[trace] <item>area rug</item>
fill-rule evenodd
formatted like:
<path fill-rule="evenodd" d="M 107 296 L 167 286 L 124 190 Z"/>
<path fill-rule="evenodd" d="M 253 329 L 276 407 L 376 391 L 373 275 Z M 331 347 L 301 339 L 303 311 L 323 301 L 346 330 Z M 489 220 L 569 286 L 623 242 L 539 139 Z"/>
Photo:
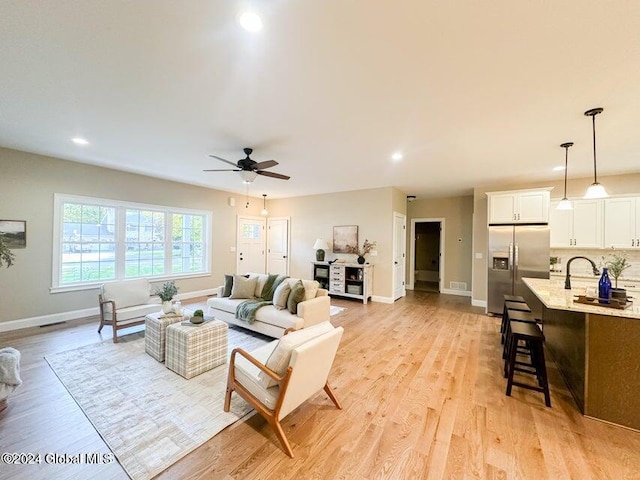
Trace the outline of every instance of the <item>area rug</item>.
<path fill-rule="evenodd" d="M 153 477 L 251 411 L 250 407 L 236 395 L 232 397 L 231 412 L 223 412 L 228 363 L 186 381 L 144 352 L 144 337 L 115 344 L 109 341 L 46 356 L 46 360 L 132 479 L 143 480 Z M 267 342 L 265 337 L 229 328 L 229 353 L 238 345 L 250 351 Z"/>
<path fill-rule="evenodd" d="M 345 307 L 341 307 L 335 306 L 332 305 L 330 308 L 330 316 L 334 316 L 340 313 L 346 309 Z"/>

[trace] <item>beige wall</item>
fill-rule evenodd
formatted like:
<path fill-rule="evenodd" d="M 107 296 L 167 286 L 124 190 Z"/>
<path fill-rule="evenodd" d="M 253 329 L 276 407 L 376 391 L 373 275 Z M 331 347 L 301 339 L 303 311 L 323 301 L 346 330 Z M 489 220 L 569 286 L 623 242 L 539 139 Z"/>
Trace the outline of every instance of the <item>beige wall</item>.
<path fill-rule="evenodd" d="M 210 289 L 220 284 L 225 273 L 235 272 L 235 254 L 229 248 L 236 245 L 236 219 L 239 214 L 259 216 L 262 205 L 262 198 L 251 198 L 249 210 L 245 208 L 244 196 L 235 194 L 12 150 L 0 148 L 0 219 L 27 220 L 27 249 L 15 249 L 16 262 L 10 269 L 0 268 L 0 289 L 3 307 L 0 311 L 0 322 L 93 308 L 97 307 L 97 289 L 51 294 L 53 215 L 54 194 L 59 193 L 211 211 L 213 216 L 212 275 L 176 281 L 181 293 Z M 312 275 L 311 263 L 316 257 L 312 247 L 316 238 L 323 237 L 331 242 L 333 225 L 359 225 L 359 244 L 366 239 L 378 242 L 378 256 L 366 258 L 374 266 L 374 296 L 391 297 L 392 232 L 393 210 L 406 213 L 405 194 L 393 187 L 268 201 L 270 216 L 291 217 L 291 275 L 306 278 Z M 228 206 L 228 197 L 236 197 L 236 207 Z M 353 262 L 354 255 L 340 255 Z"/>
<path fill-rule="evenodd" d="M 472 297 L 474 301 L 481 302 L 487 301 L 487 199 L 486 192 L 545 187 L 554 187 L 551 193 L 552 200 L 563 198 L 564 183 L 562 179 L 554 182 L 541 182 L 494 186 L 474 189 L 473 203 L 474 207 L 473 224 L 473 292 Z M 610 195 L 616 195 L 640 193 L 640 173 L 609 176 L 599 176 L 598 180 L 607 190 Z M 581 198 L 588 186 L 593 182 L 592 178 L 569 179 L 567 186 L 567 198 Z M 481 259 L 475 258 L 476 254 L 483 254 Z"/>
<path fill-rule="evenodd" d="M 359 225 L 359 243 L 361 247 L 365 239 L 377 242 L 377 257 L 367 256 L 367 261 L 374 265 L 374 277 L 373 292 L 374 296 L 392 298 L 392 275 L 393 205 L 402 210 L 403 205 L 398 204 L 400 198 L 404 198 L 404 194 L 394 187 L 345 192 L 270 200 L 269 205 L 270 216 L 291 216 L 291 253 L 290 276 L 308 278 L 312 275 L 312 263 L 315 259 L 315 251 L 312 247 L 317 238 L 324 238 L 332 245 L 333 226 L 342 225 Z M 343 258 L 348 261 L 355 261 L 355 255 L 335 254 L 329 250 L 325 259 Z"/>
<path fill-rule="evenodd" d="M 237 198 L 235 209 L 227 205 L 228 193 L 144 176 L 0 148 L 0 219 L 27 220 L 27 248 L 14 250 L 16 261 L 13 267 L 0 269 L 0 289 L 3 307 L 0 311 L 0 322 L 97 307 L 97 290 L 89 290 L 50 294 L 52 265 L 53 207 L 54 193 L 60 193 L 212 211 L 214 230 L 212 248 L 212 276 L 179 280 L 180 293 L 210 289 L 220 284 L 224 274 L 235 270 L 235 254 L 229 251 L 236 242 L 236 213 L 246 213 L 244 202 Z M 259 215 L 262 199 L 252 199 L 249 214 Z"/>
<path fill-rule="evenodd" d="M 471 261 L 472 249 L 472 228 L 473 196 L 461 196 L 435 199 L 424 199 L 416 200 L 408 204 L 408 219 L 407 252 L 410 253 L 411 237 L 411 221 L 416 219 L 429 218 L 445 218 L 444 276 L 443 288 L 450 289 L 450 282 L 465 282 L 470 290 L 472 282 Z M 407 273 L 412 268 L 410 255 L 407 255 Z"/>

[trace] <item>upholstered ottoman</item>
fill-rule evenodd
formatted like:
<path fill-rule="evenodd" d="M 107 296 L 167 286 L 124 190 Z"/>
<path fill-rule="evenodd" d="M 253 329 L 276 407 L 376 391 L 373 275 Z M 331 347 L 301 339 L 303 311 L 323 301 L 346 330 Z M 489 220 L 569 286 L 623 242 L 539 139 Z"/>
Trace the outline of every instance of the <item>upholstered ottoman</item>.
<path fill-rule="evenodd" d="M 172 314 L 166 315 L 160 312 L 146 315 L 145 322 L 145 352 L 158 361 L 163 362 L 165 358 L 165 350 L 166 330 L 167 326 L 183 320 L 183 316 Z"/>
<path fill-rule="evenodd" d="M 227 339 L 228 325 L 224 322 L 216 320 L 210 320 L 200 325 L 183 325 L 179 323 L 172 324 L 167 327 L 166 336 L 165 366 L 183 377 L 188 379 L 212 369 L 217 366 L 226 363 L 228 343 Z"/>

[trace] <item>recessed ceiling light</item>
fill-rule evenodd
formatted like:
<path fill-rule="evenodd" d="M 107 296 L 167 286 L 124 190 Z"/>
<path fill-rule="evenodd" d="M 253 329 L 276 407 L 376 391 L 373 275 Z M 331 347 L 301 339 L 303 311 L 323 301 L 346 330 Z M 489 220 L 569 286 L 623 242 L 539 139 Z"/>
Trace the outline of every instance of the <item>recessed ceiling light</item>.
<path fill-rule="evenodd" d="M 72 142 L 78 145 L 88 145 L 89 143 L 86 139 L 79 137 L 74 137 L 73 139 L 72 137 Z"/>
<path fill-rule="evenodd" d="M 395 152 L 391 157 L 393 161 L 398 161 L 402 160 L 403 156 L 402 153 L 398 152 Z"/>
<path fill-rule="evenodd" d="M 553 168 L 553 171 L 561 171 L 565 169 L 565 167 L 563 166 L 557 166 Z"/>
<path fill-rule="evenodd" d="M 262 19 L 255 13 L 250 11 L 242 13 L 239 17 L 239 22 L 244 29 L 248 31 L 253 33 L 257 32 L 261 30 L 263 26 Z"/>

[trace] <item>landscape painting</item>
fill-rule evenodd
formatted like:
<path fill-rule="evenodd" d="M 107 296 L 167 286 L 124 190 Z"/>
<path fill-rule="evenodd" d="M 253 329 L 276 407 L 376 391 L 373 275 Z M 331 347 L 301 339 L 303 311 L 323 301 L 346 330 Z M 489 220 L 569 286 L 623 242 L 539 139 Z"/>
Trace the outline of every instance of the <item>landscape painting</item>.
<path fill-rule="evenodd" d="M 6 220 L 0 220 L 0 237 L 9 248 L 22 248 L 26 247 L 26 221 Z"/>
<path fill-rule="evenodd" d="M 355 247 L 358 245 L 358 225 L 349 225 L 347 226 L 333 226 L 333 253 L 352 253 L 348 246 Z"/>

